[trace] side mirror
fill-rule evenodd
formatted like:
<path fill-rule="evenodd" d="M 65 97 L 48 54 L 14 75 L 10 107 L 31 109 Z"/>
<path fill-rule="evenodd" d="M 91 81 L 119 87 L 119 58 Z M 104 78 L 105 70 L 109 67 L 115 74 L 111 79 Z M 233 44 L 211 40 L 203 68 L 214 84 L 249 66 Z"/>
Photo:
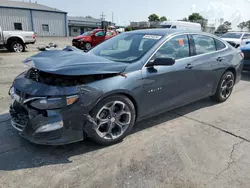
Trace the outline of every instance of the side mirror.
<path fill-rule="evenodd" d="M 161 66 L 170 66 L 175 64 L 175 59 L 173 58 L 157 58 L 153 60 L 150 60 L 146 66 L 146 67 Z"/>

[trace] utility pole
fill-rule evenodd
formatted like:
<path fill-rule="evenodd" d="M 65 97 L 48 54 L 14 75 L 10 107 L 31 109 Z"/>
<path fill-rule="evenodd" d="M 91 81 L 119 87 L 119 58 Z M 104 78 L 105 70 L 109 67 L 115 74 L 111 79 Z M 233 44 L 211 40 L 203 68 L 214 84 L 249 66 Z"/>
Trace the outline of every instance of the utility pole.
<path fill-rule="evenodd" d="M 112 25 L 114 23 L 113 20 L 113 11 L 112 14 Z"/>
<path fill-rule="evenodd" d="M 102 14 L 100 16 L 102 21 L 106 20 L 105 19 L 105 16 L 102 11 Z"/>

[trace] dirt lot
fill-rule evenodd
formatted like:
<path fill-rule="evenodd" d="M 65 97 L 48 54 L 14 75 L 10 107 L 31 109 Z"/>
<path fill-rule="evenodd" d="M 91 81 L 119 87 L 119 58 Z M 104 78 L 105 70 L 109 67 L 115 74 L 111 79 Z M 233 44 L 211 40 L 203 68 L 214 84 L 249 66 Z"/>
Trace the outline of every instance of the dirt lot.
<path fill-rule="evenodd" d="M 8 117 L 8 107 L 9 99 L 7 93 L 9 87 L 14 77 L 26 68 L 20 61 L 37 52 L 34 47 L 54 41 L 61 47 L 70 43 L 71 38 L 57 38 L 53 39 L 43 38 L 34 46 L 29 48 L 29 52 L 17 54 L 0 51 L 0 153 L 0 187 L 40 187 L 81 187 L 85 188 L 94 187 L 108 188 L 112 187 L 151 188 L 232 188 L 250 188 L 250 182 L 250 108 L 250 73 L 243 73 L 242 81 L 236 86 L 230 100 L 222 104 L 216 104 L 207 99 L 192 104 L 147 120 L 139 123 L 135 127 L 131 135 L 126 138 L 123 142 L 114 146 L 104 148 L 87 141 L 60 147 L 40 146 L 32 144 L 18 136 L 11 126 Z"/>

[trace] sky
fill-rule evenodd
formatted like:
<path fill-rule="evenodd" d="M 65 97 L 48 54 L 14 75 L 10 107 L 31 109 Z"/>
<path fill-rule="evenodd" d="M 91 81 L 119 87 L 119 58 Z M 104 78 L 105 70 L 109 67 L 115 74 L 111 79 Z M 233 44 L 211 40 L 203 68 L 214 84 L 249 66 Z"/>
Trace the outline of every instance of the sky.
<path fill-rule="evenodd" d="M 106 16 L 106 20 L 112 20 L 112 11 L 113 13 L 113 18 L 114 22 L 118 25 L 128 25 L 132 21 L 147 21 L 149 15 L 154 13 L 160 16 L 165 16 L 169 19 L 174 20 L 183 19 L 181 18 L 187 17 L 193 12 L 198 12 L 204 17 L 208 19 L 210 23 L 216 24 L 218 27 L 219 22 L 219 18 L 223 18 L 228 21 L 232 22 L 233 28 L 236 28 L 238 23 L 244 21 L 250 20 L 250 0 L 189 0 L 121 0 L 36 0 L 39 3 L 45 5 L 62 10 L 68 12 L 68 16 L 85 16 L 89 15 L 98 19 L 102 13 Z M 29 0 L 23 0 L 28 2 Z M 31 0 L 33 3 L 35 0 Z"/>

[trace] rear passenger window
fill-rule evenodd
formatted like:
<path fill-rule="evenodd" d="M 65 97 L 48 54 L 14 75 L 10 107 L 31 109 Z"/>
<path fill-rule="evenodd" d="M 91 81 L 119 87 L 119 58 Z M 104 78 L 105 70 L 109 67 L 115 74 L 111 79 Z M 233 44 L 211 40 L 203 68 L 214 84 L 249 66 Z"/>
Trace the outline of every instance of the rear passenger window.
<path fill-rule="evenodd" d="M 216 50 L 215 42 L 213 38 L 208 36 L 202 35 L 192 35 L 194 40 L 196 51 L 196 53 L 197 55 L 213 52 L 217 51 Z"/>
<path fill-rule="evenodd" d="M 213 40 L 215 40 L 216 48 L 217 50 L 221 50 L 227 47 L 226 46 L 223 42 L 222 42 L 216 39 Z"/>

